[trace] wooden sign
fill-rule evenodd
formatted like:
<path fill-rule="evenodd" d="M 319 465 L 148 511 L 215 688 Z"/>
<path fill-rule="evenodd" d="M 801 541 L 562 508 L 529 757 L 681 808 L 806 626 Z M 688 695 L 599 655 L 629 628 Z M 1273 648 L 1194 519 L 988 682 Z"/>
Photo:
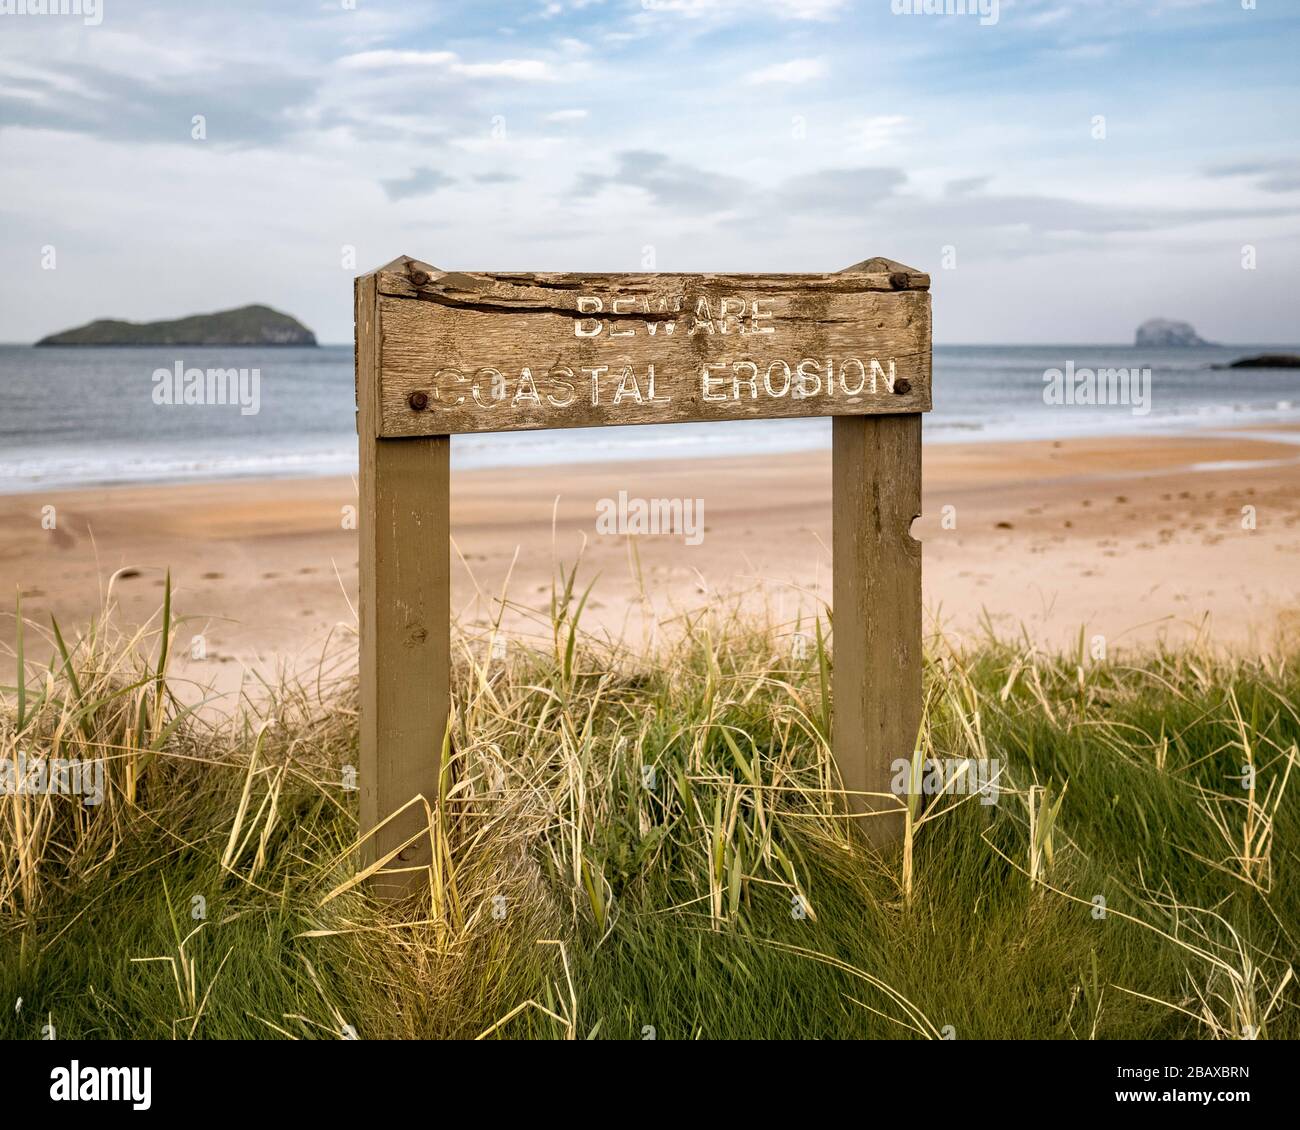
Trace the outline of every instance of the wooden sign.
<path fill-rule="evenodd" d="M 379 437 L 609 425 L 926 411 L 930 407 L 929 304 L 925 276 L 905 270 L 821 275 L 732 276 L 501 274 L 446 273 L 410 263 L 378 274 L 379 315 L 384 328 L 379 359 Z"/>
<path fill-rule="evenodd" d="M 920 414 L 931 408 L 931 325 L 928 275 L 880 257 L 833 274 L 547 274 L 447 272 L 405 257 L 356 280 L 357 421 L 360 439 L 361 821 L 363 834 L 400 812 L 367 841 L 370 857 L 396 887 L 428 859 L 424 808 L 412 799 L 437 800 L 439 760 L 449 716 L 449 447 L 452 434 L 615 425 L 833 416 L 833 747 L 850 806 L 873 841 L 886 842 L 901 829 L 900 807 L 888 795 L 892 759 L 911 756 L 920 716 L 920 545 L 909 534 L 920 509 Z"/>

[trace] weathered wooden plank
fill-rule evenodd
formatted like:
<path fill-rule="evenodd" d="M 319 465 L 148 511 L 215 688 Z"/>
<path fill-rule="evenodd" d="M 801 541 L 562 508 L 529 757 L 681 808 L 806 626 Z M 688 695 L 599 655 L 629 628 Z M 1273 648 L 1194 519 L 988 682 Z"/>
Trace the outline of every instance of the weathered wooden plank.
<path fill-rule="evenodd" d="M 833 632 L 833 749 L 852 813 L 869 814 L 859 822 L 870 841 L 882 845 L 900 837 L 903 827 L 902 809 L 892 798 L 863 796 L 888 792 L 893 760 L 912 756 L 920 721 L 922 681 L 921 604 L 921 543 L 910 535 L 911 523 L 921 512 L 921 416 L 837 417 L 833 422 L 832 456 Z"/>
<path fill-rule="evenodd" d="M 686 275 L 474 274 L 445 272 L 405 259 L 375 273 L 382 330 L 378 434 L 387 437 L 609 425 L 922 412 L 930 408 L 930 306 L 927 275 L 879 258 L 834 275 Z"/>
<path fill-rule="evenodd" d="M 450 622 L 449 436 L 442 435 L 403 440 L 375 438 L 379 383 L 378 360 L 382 336 L 374 275 L 356 280 L 357 397 L 360 450 L 359 578 L 360 582 L 360 825 L 363 836 L 414 797 L 423 795 L 432 807 L 437 800 L 440 754 L 449 716 Z M 363 843 L 363 865 L 385 855 L 424 825 L 423 805 L 416 804 Z M 381 871 L 372 884 L 378 893 L 398 895 L 420 879 L 420 873 L 386 876 Z M 415 867 L 429 861 L 429 843 L 422 837 L 387 867 Z"/>
<path fill-rule="evenodd" d="M 521 306 L 539 309 L 560 308 L 576 312 L 576 302 L 563 306 L 565 292 L 571 296 L 591 290 L 601 293 L 624 288 L 646 288 L 653 294 L 682 280 L 694 280 L 706 287 L 725 290 L 738 282 L 765 292 L 786 292 L 791 289 L 854 290 L 929 290 L 930 275 L 884 257 L 870 258 L 836 273 L 770 273 L 758 274 L 706 273 L 689 275 L 657 273 L 570 272 L 447 272 L 405 255 L 373 272 L 380 295 L 423 299 L 448 304 L 488 305 L 505 310 Z"/>

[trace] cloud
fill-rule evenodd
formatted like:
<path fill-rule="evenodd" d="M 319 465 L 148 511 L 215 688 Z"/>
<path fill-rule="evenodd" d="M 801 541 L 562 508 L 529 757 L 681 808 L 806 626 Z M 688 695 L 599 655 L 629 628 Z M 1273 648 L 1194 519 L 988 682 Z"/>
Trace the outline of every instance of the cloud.
<path fill-rule="evenodd" d="M 848 131 L 850 146 L 864 152 L 872 152 L 891 146 L 910 126 L 909 118 L 901 115 L 879 115 L 859 120 L 851 124 Z"/>
<path fill-rule="evenodd" d="M 758 11 L 781 19 L 818 21 L 833 19 L 846 7 L 847 0 L 642 0 L 642 7 L 649 14 L 675 14 L 691 19 L 715 19 L 748 18 Z"/>
<path fill-rule="evenodd" d="M 1173 207 L 1161 204 L 1142 205 L 1125 202 L 1094 202 L 1043 193 L 1002 194 L 984 191 L 990 178 L 976 177 L 947 183 L 942 197 L 897 196 L 886 202 L 883 213 L 896 230 L 925 231 L 927 242 L 978 245 L 992 254 L 1012 257 L 1048 254 L 1077 246 L 1079 241 L 1116 236 L 1156 235 L 1223 221 L 1248 221 L 1253 225 L 1266 216 L 1283 217 L 1300 213 L 1300 209 L 1281 207 L 1264 211 L 1257 206 Z"/>
<path fill-rule="evenodd" d="M 1288 160 L 1246 162 L 1214 166 L 1206 170 L 1206 175 L 1215 179 L 1228 178 L 1254 179 L 1259 190 L 1271 193 L 1286 193 L 1300 190 L 1300 161 Z"/>
<path fill-rule="evenodd" d="M 500 78 L 519 81 L 553 81 L 556 77 L 550 65 L 543 60 L 513 59 L 474 63 L 464 62 L 454 52 L 384 49 L 374 49 L 341 57 L 338 62 L 341 67 L 348 70 L 390 70 L 398 68 L 415 68 L 439 71 L 449 77 L 475 78 Z"/>
<path fill-rule="evenodd" d="M 590 115 L 586 109 L 565 109 L 551 112 L 545 115 L 544 120 L 558 123 L 584 120 Z"/>
<path fill-rule="evenodd" d="M 738 178 L 706 171 L 688 164 L 672 160 L 664 153 L 647 150 L 631 150 L 616 154 L 616 170 L 611 174 L 584 174 L 573 191 L 580 197 L 591 196 L 610 186 L 625 186 L 644 190 L 657 205 L 679 209 L 686 214 L 724 210 L 743 197 L 747 190 L 746 182 Z"/>
<path fill-rule="evenodd" d="M 389 199 L 395 201 L 431 194 L 446 186 L 456 183 L 455 179 L 435 169 L 428 167 L 416 167 L 403 177 L 381 180 L 380 183 Z"/>
<path fill-rule="evenodd" d="M 0 88 L 0 119 L 7 125 L 91 134 L 99 138 L 129 141 L 172 141 L 185 144 L 232 145 L 265 145 L 280 142 L 295 130 L 294 114 L 311 104 L 319 86 L 315 80 L 284 69 L 277 70 L 233 62 L 214 71 L 140 76 L 118 72 L 99 65 L 63 62 L 57 72 L 27 71 L 18 89 Z M 191 123 L 196 114 L 206 118 L 207 142 L 191 140 Z"/>
<path fill-rule="evenodd" d="M 801 58 L 768 66 L 752 72 L 746 76 L 746 82 L 753 84 L 800 84 L 822 77 L 828 72 L 824 60 L 813 58 Z"/>
<path fill-rule="evenodd" d="M 482 63 L 457 63 L 452 68 L 452 74 L 473 78 L 502 78 L 520 81 L 553 81 L 556 77 L 550 65 L 544 61 L 536 60 L 507 59 L 496 62 Z"/>
<path fill-rule="evenodd" d="M 906 183 L 907 177 L 903 170 L 893 167 L 827 169 L 796 176 L 785 181 L 775 193 L 779 207 L 794 215 L 850 217 L 864 214 L 885 199 L 891 196 Z"/>
<path fill-rule="evenodd" d="M 515 174 L 503 171 L 490 171 L 478 174 L 472 178 L 477 183 L 490 185 L 497 184 L 518 183 L 522 178 Z"/>
<path fill-rule="evenodd" d="M 574 190 L 577 197 L 588 197 L 614 186 L 639 188 L 669 215 L 658 223 L 675 222 L 677 233 L 685 233 L 692 218 L 715 217 L 732 230 L 763 233 L 770 240 L 799 231 L 887 231 L 900 246 L 957 244 L 980 249 L 988 256 L 1014 259 L 1076 249 L 1081 242 L 1115 236 L 1158 235 L 1216 223 L 1300 215 L 1300 209 L 1284 207 L 1262 211 L 1258 206 L 1171 207 L 1167 204 L 1093 201 L 1046 193 L 1001 193 L 987 191 L 992 177 L 980 175 L 950 179 L 929 192 L 919 191 L 901 166 L 889 165 L 828 167 L 790 176 L 766 186 L 675 160 L 660 151 L 636 150 L 618 153 L 614 172 L 583 174 Z"/>
<path fill-rule="evenodd" d="M 445 51 L 429 51 L 378 49 L 355 53 L 342 57 L 337 61 L 342 68 L 354 70 L 401 67 L 448 67 L 459 59 L 454 53 Z"/>

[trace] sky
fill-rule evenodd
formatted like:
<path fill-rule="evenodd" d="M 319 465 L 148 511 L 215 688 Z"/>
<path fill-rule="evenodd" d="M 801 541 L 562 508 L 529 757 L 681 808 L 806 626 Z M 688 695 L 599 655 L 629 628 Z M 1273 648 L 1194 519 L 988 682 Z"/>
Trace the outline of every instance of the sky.
<path fill-rule="evenodd" d="M 80 14 L 38 13 L 42 0 L 0 0 L 0 342 L 23 342 L 103 316 L 147 321 L 262 302 L 300 318 L 325 342 L 352 341 L 351 277 L 405 254 L 451 270 L 830 271 L 880 254 L 932 273 L 935 343 L 1125 343 L 1147 317 L 1183 318 L 1211 341 L 1294 344 L 1300 330 L 1300 0 L 999 0 L 966 0 L 973 13 L 909 12 L 946 0 L 522 0 L 422 3 L 406 0 L 101 2 Z"/>

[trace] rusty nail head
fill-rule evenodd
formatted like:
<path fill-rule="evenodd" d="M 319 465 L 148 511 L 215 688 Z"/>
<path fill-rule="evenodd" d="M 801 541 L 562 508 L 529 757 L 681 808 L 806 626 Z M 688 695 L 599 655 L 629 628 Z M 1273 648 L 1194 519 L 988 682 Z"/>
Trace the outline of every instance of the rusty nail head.
<path fill-rule="evenodd" d="M 429 399 L 427 393 L 420 391 L 416 391 L 411 393 L 408 399 L 408 403 L 411 409 L 415 411 L 423 411 L 428 407 Z"/>
<path fill-rule="evenodd" d="M 430 275 L 418 269 L 411 272 L 411 280 L 415 286 L 422 286 L 430 281 Z"/>
<path fill-rule="evenodd" d="M 905 395 L 911 391 L 911 384 L 905 377 L 896 381 L 894 387 L 894 391 L 896 395 Z"/>
<path fill-rule="evenodd" d="M 898 290 L 907 289 L 910 282 L 908 274 L 904 272 L 894 272 L 889 275 L 889 281 L 892 288 Z"/>

